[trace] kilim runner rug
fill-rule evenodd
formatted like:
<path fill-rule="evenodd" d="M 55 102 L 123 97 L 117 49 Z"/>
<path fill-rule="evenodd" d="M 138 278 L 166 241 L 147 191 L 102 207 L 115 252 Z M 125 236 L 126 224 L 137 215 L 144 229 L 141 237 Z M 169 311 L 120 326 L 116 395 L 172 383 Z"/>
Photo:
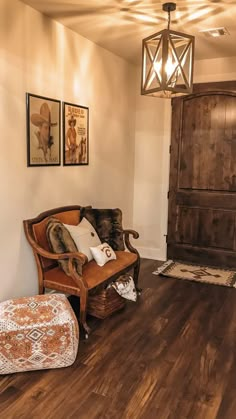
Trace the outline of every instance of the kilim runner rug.
<path fill-rule="evenodd" d="M 232 287 L 236 287 L 236 271 L 231 270 L 214 268 L 206 266 L 202 266 L 184 263 L 176 262 L 169 260 L 152 273 L 156 275 L 161 275 L 173 278 L 182 279 L 199 282 Z"/>

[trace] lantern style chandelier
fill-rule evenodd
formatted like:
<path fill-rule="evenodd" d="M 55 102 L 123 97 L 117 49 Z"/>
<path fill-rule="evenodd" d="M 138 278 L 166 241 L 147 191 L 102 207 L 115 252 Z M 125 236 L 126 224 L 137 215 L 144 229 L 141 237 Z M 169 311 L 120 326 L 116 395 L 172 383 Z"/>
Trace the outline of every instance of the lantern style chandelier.
<path fill-rule="evenodd" d="M 170 13 L 176 9 L 176 3 L 164 3 L 162 9 L 168 13 L 168 27 L 165 29 L 142 40 L 142 71 L 141 94 L 146 95 L 169 98 L 192 93 L 193 77 L 194 47 L 194 37 L 180 32 L 170 30 Z"/>

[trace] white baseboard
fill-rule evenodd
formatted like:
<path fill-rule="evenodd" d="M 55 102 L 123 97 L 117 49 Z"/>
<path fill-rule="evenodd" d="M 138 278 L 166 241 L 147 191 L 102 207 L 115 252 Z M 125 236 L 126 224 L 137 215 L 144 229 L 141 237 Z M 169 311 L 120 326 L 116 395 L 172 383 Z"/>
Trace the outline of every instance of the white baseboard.
<path fill-rule="evenodd" d="M 140 247 L 136 247 L 141 257 L 149 259 L 152 259 L 162 261 L 166 261 L 166 249 L 154 248 Z"/>

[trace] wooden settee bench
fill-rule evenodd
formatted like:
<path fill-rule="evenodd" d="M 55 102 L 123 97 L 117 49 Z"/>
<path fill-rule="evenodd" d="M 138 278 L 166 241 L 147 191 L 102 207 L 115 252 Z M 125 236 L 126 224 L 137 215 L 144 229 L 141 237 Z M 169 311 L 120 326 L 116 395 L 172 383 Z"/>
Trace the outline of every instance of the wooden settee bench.
<path fill-rule="evenodd" d="M 34 218 L 23 221 L 26 237 L 33 250 L 37 266 L 38 274 L 38 278 L 39 294 L 44 294 L 45 288 L 80 297 L 80 322 L 85 332 L 87 338 L 90 331 L 86 320 L 89 295 L 92 290 L 96 292 L 97 287 L 106 285 L 132 269 L 136 288 L 138 291 L 138 279 L 140 264 L 140 258 L 138 252 L 131 244 L 129 238 L 130 234 L 135 240 L 139 237 L 138 233 L 133 230 L 124 230 L 120 227 L 118 230 L 122 236 L 127 250 L 115 250 L 117 259 L 110 261 L 100 268 L 94 260 L 88 262 L 86 257 L 81 252 L 53 254 L 48 241 L 46 232 L 48 220 L 52 217 L 65 224 L 76 225 L 81 221 L 82 207 L 78 205 L 57 208 L 46 211 Z M 68 260 L 69 276 L 62 269 L 57 262 L 63 260 Z M 78 262 L 82 267 L 82 272 L 79 273 L 76 265 Z"/>

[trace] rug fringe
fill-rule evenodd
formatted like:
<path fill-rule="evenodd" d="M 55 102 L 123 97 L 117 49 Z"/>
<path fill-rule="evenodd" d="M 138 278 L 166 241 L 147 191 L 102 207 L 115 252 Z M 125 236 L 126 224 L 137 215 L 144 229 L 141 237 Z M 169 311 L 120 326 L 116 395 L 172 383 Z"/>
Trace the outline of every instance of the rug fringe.
<path fill-rule="evenodd" d="M 169 265 L 173 263 L 173 260 L 168 260 L 165 262 L 153 272 L 151 272 L 155 275 L 158 275 L 166 269 Z"/>

